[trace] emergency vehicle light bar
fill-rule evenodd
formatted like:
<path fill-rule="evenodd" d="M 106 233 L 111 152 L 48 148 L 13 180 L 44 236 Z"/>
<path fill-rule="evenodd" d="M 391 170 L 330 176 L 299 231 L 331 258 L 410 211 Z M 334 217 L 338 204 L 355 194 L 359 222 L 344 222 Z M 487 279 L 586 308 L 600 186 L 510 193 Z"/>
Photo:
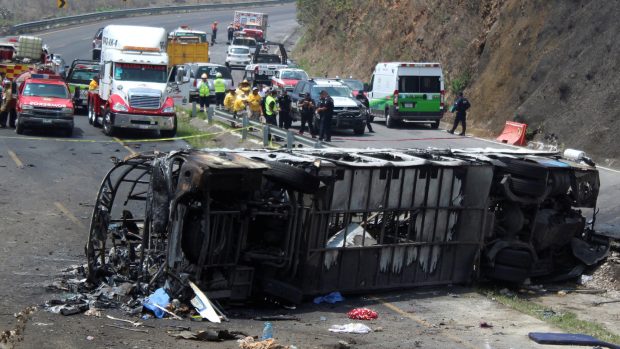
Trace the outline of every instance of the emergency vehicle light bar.
<path fill-rule="evenodd" d="M 41 74 L 31 74 L 30 78 L 33 79 L 49 79 L 58 80 L 62 80 L 62 79 L 59 75 Z"/>
<path fill-rule="evenodd" d="M 399 65 L 402 67 L 440 67 L 440 64 L 438 63 L 403 63 Z"/>

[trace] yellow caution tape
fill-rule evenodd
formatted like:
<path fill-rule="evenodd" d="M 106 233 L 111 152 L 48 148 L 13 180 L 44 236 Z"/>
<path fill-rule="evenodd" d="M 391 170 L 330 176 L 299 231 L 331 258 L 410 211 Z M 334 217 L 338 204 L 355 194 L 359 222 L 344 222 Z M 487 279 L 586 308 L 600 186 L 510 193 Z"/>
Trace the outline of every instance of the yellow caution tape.
<path fill-rule="evenodd" d="M 171 141 L 205 137 L 209 136 L 213 136 L 242 131 L 245 128 L 236 128 L 229 130 L 211 133 L 205 133 L 194 135 L 177 137 L 148 139 L 113 139 L 105 140 L 83 139 L 59 138 L 40 137 L 24 136 L 0 136 L 0 139 L 17 139 L 22 140 L 45 141 L 73 142 L 78 143 L 141 143 L 154 142 Z M 252 127 L 251 126 L 246 128 L 248 129 Z"/>

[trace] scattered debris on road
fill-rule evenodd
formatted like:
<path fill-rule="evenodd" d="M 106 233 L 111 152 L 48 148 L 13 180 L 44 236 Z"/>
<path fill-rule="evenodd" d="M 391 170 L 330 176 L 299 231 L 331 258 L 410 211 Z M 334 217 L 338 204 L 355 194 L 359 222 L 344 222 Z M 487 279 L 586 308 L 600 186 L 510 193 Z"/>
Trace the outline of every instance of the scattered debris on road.
<path fill-rule="evenodd" d="M 348 323 L 350 324 L 340 325 L 334 325 L 329 328 L 329 332 L 344 333 L 364 334 L 372 332 L 371 328 L 363 324 L 359 323 Z"/>
<path fill-rule="evenodd" d="M 371 320 L 376 319 L 378 318 L 378 314 L 374 311 L 366 308 L 357 308 L 348 312 L 347 315 L 349 319 L 360 320 Z"/>

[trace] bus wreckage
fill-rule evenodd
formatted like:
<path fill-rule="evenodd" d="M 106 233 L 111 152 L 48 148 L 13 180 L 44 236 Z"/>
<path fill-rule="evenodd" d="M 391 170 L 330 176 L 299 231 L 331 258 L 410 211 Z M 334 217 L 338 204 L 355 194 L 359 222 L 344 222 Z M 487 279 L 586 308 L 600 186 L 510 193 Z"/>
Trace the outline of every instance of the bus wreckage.
<path fill-rule="evenodd" d="M 557 154 L 487 149 L 456 150 L 382 149 L 311 149 L 288 151 L 252 150 L 189 150 L 135 155 L 117 162 L 101 184 L 92 218 L 87 249 L 89 282 L 96 283 L 114 274 L 140 284 L 143 290 L 164 287 L 172 294 L 182 294 L 191 280 L 212 297 L 242 300 L 261 294 L 299 303 L 306 296 L 332 292 L 355 293 L 421 286 L 470 283 L 482 277 L 518 283 L 530 278 L 558 279 L 575 277 L 607 256 L 610 240 L 596 234 L 593 228 L 599 184 L 598 171 L 594 166 L 570 161 Z"/>

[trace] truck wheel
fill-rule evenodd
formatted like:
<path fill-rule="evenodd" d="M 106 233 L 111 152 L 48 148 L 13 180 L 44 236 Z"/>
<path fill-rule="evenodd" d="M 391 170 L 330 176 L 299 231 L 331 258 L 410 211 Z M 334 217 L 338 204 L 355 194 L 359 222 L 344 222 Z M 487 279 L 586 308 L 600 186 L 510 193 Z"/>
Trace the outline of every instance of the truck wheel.
<path fill-rule="evenodd" d="M 506 158 L 500 158 L 500 160 L 508 165 L 505 171 L 509 173 L 521 176 L 528 178 L 537 179 L 547 179 L 548 169 L 542 165 L 531 161 L 522 160 L 518 159 Z"/>
<path fill-rule="evenodd" d="M 94 124 L 93 120 L 94 112 L 92 103 L 89 102 L 87 108 L 88 114 L 87 112 L 88 117 L 88 121 L 90 125 L 92 125 Z"/>
<path fill-rule="evenodd" d="M 440 124 L 440 121 L 439 120 L 432 122 L 430 125 L 432 129 L 438 129 Z"/>
<path fill-rule="evenodd" d="M 16 121 L 15 133 L 20 135 L 24 133 L 24 128 L 18 117 Z"/>
<path fill-rule="evenodd" d="M 354 134 L 359 135 L 363 135 L 365 131 L 365 125 L 360 126 L 362 127 L 356 127 L 354 130 Z"/>
<path fill-rule="evenodd" d="M 113 122 L 111 113 L 107 110 L 106 110 L 104 115 L 103 122 L 103 133 L 108 136 L 113 136 L 115 132 L 115 129 L 113 125 Z"/>
<path fill-rule="evenodd" d="M 385 123 L 387 128 L 392 128 L 396 127 L 397 123 L 394 119 L 392 115 L 393 113 L 393 109 L 392 111 L 391 108 L 386 110 L 386 114 L 385 117 L 386 121 Z"/>
<path fill-rule="evenodd" d="M 172 129 L 174 130 L 160 130 L 160 134 L 161 138 L 171 138 L 175 137 L 176 133 L 176 128 Z"/>
<path fill-rule="evenodd" d="M 320 181 L 317 177 L 297 167 L 275 161 L 270 161 L 266 163 L 271 167 L 263 172 L 264 176 L 274 182 L 288 187 L 297 191 L 310 194 L 314 193 L 319 189 Z"/>
<path fill-rule="evenodd" d="M 511 188 L 515 194 L 519 194 L 528 195 L 535 197 L 540 195 L 546 191 L 547 185 L 544 180 L 540 180 L 524 179 L 516 177 L 511 177 Z"/>

